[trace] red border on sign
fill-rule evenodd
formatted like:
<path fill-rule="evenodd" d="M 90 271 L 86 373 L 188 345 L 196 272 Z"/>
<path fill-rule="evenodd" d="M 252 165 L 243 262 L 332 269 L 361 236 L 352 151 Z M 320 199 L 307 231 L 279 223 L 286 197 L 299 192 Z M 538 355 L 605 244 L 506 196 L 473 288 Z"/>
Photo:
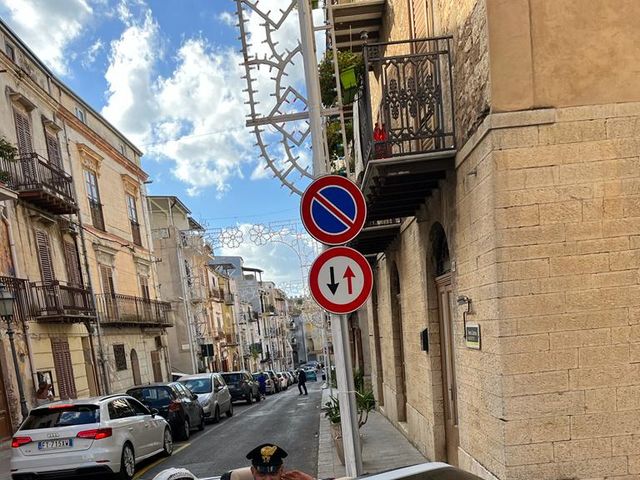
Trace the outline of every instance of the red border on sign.
<path fill-rule="evenodd" d="M 362 306 L 367 300 L 371 294 L 373 283 L 373 273 L 370 265 L 364 256 L 357 251 L 349 247 L 340 246 L 328 249 L 318 256 L 311 267 L 309 274 L 309 280 L 310 290 L 313 297 L 320 306 L 331 313 L 340 314 L 345 314 L 353 312 Z M 336 256 L 344 256 L 349 258 L 356 262 L 360 267 L 364 276 L 364 283 L 362 291 L 353 301 L 347 304 L 337 304 L 324 297 L 318 283 L 319 273 L 325 263 Z"/>
<path fill-rule="evenodd" d="M 367 212 L 366 204 L 364 196 L 358 186 L 350 180 L 342 176 L 336 175 L 327 175 L 317 179 L 309 185 L 303 194 L 300 206 L 300 215 L 304 226 L 307 231 L 313 238 L 322 243 L 328 245 L 340 245 L 348 242 L 352 240 L 359 234 L 363 227 L 366 220 Z M 345 231 L 339 234 L 333 234 L 326 232 L 319 227 L 316 223 L 311 212 L 314 199 L 321 190 L 330 186 L 336 186 L 344 189 L 353 198 L 355 206 L 356 213 L 352 226 Z"/>

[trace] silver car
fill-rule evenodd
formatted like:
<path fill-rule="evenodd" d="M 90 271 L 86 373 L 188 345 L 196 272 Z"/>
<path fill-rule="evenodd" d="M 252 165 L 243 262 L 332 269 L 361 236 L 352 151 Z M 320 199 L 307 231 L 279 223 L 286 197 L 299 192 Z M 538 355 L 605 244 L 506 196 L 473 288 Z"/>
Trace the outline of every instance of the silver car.
<path fill-rule="evenodd" d="M 205 413 L 205 418 L 209 419 L 216 423 L 220 420 L 221 415 L 225 413 L 228 417 L 232 417 L 233 413 L 233 407 L 229 390 L 222 376 L 218 373 L 202 373 L 204 374 L 187 375 L 180 378 L 179 382 L 185 385 L 196 395 Z"/>
<path fill-rule="evenodd" d="M 10 463 L 12 478 L 37 478 L 43 474 L 64 478 L 86 478 L 94 474 L 110 474 L 119 473 L 121 478 L 132 479 L 137 463 L 156 454 L 172 455 L 173 441 L 170 427 L 164 419 L 130 396 L 120 394 L 93 398 L 55 402 L 32 410 L 12 439 L 12 457 Z"/>

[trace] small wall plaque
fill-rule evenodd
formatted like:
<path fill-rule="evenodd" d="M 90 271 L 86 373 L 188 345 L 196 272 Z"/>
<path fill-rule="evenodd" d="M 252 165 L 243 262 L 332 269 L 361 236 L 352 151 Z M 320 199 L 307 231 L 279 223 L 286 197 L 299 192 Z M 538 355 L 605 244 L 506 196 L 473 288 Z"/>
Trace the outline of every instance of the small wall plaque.
<path fill-rule="evenodd" d="M 478 324 L 474 324 L 468 323 L 466 326 L 466 338 L 465 340 L 467 348 L 479 350 L 481 349 L 481 340 L 480 327 Z"/>

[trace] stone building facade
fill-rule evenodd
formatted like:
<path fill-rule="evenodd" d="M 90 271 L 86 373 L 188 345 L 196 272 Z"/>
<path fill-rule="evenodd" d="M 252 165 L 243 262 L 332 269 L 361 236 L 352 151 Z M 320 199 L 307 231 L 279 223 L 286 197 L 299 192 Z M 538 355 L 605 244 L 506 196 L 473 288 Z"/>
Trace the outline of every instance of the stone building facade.
<path fill-rule="evenodd" d="M 359 313 L 370 334 L 371 376 L 381 411 L 430 459 L 450 461 L 487 479 L 630 479 L 640 474 L 638 350 L 640 195 L 640 96 L 637 18 L 640 8 L 636 2 L 517 0 L 410 1 L 388 0 L 381 20 L 380 42 L 450 35 L 451 91 L 447 92 L 447 72 L 428 42 L 380 45 L 369 79 L 370 112 L 373 119 L 390 119 L 388 137 L 361 160 L 366 169 L 359 177 L 377 228 L 389 226 L 387 237 L 365 231 L 352 245 L 372 257 L 376 285 L 368 306 Z M 393 141 L 394 116 L 387 113 L 391 79 L 385 66 L 408 54 L 429 60 L 431 67 L 413 65 L 406 76 L 430 82 L 439 77 L 444 113 L 451 106 L 455 138 L 418 137 Z M 403 191 L 403 202 L 393 200 L 392 184 Z M 417 182 L 423 190 L 421 199 L 410 198 Z M 420 125 L 443 126 L 430 117 Z M 405 104 L 398 111 L 411 117 L 410 107 Z M 415 118 L 404 125 L 419 130 Z M 366 133 L 358 142 L 366 146 Z"/>
<path fill-rule="evenodd" d="M 157 300 L 155 267 L 152 261 L 148 217 L 144 200 L 144 181 L 148 178 L 140 165 L 140 151 L 110 124 L 52 74 L 47 68 L 5 24 L 0 21 L 0 135 L 2 142 L 1 166 L 2 220 L 0 231 L 0 280 L 17 300 L 13 324 L 18 365 L 14 365 L 3 328 L 0 352 L 2 379 L 0 390 L 0 438 L 10 434 L 22 417 L 18 407 L 17 382 L 21 379 L 27 406 L 32 405 L 36 388 L 40 381 L 50 382 L 55 398 L 74 398 L 122 390 L 134 384 L 167 378 L 168 366 L 163 344 L 171 319 L 167 305 Z"/>

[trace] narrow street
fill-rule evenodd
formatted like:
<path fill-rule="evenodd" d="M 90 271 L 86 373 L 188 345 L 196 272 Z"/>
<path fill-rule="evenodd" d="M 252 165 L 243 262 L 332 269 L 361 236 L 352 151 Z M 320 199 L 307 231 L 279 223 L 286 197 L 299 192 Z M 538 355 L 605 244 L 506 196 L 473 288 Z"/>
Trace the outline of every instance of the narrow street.
<path fill-rule="evenodd" d="M 155 458 L 138 466 L 136 479 L 149 480 L 162 470 L 171 467 L 185 467 L 199 477 L 218 476 L 228 470 L 250 465 L 244 455 L 254 447 L 264 442 L 273 442 L 285 449 L 289 455 L 285 462 L 285 468 L 301 470 L 316 477 L 318 453 L 318 436 L 321 394 L 321 382 L 309 382 L 309 396 L 299 396 L 295 384 L 286 391 L 273 395 L 267 396 L 266 400 L 250 405 L 239 403 L 234 404 L 234 417 L 228 418 L 224 417 L 219 424 L 208 425 L 203 432 L 193 433 L 188 442 L 176 442 L 174 454 L 167 459 Z"/>

